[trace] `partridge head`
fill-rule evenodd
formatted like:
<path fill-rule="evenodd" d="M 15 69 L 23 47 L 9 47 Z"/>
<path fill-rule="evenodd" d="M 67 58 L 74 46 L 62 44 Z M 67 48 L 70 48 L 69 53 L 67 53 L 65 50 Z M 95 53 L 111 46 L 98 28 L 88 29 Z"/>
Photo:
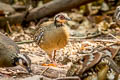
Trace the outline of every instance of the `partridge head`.
<path fill-rule="evenodd" d="M 54 18 L 55 25 L 56 23 L 60 23 L 63 24 L 61 23 L 65 24 L 66 22 L 71 20 L 71 17 L 70 19 L 66 13 L 61 13 L 57 14 Z"/>
<path fill-rule="evenodd" d="M 20 66 L 24 68 L 30 73 L 32 72 L 31 69 L 31 61 L 29 57 L 27 55 L 23 54 L 18 54 L 18 56 L 16 57 L 14 57 L 13 65 L 16 66 L 20 65 Z"/>
<path fill-rule="evenodd" d="M 0 34 L 0 67 L 14 67 L 19 65 L 26 69 L 28 72 L 31 72 L 31 68 L 30 65 L 31 67 L 31 62 L 30 58 L 26 55 L 24 54 L 20 54 L 19 48 L 16 44 L 16 43 L 6 36 L 1 33 Z"/>

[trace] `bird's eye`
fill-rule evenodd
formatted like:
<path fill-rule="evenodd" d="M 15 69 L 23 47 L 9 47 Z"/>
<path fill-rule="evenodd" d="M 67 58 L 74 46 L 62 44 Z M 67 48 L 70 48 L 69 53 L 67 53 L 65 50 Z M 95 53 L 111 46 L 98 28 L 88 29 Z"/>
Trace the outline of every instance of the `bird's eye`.
<path fill-rule="evenodd" d="M 60 16 L 60 19 L 64 19 L 65 17 L 64 16 Z"/>

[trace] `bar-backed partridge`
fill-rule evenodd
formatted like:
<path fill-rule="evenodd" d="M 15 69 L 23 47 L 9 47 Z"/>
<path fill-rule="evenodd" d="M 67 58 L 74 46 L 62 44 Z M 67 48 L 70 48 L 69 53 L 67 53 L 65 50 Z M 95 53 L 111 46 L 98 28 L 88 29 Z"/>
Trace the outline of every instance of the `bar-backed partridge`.
<path fill-rule="evenodd" d="M 26 55 L 20 54 L 20 52 L 18 46 L 14 43 L 16 42 L 14 42 L 9 38 L 1 33 L 0 34 L 0 67 L 13 67 L 19 65 L 26 69 L 28 72 L 31 72 L 31 62 L 30 58 Z"/>
<path fill-rule="evenodd" d="M 39 47 L 45 51 L 48 55 L 50 59 L 50 61 L 54 62 L 52 61 L 54 61 L 53 59 L 55 56 L 56 50 L 60 49 L 65 47 L 68 41 L 69 36 L 68 27 L 66 24 L 67 21 L 71 20 L 66 13 L 60 13 L 58 14 L 54 17 L 54 21 L 48 22 L 44 24 L 44 23 L 37 27 L 40 27 L 36 32 L 34 36 L 35 43 L 36 42 L 39 46 Z M 52 57 L 52 53 L 54 50 L 54 57 Z"/>

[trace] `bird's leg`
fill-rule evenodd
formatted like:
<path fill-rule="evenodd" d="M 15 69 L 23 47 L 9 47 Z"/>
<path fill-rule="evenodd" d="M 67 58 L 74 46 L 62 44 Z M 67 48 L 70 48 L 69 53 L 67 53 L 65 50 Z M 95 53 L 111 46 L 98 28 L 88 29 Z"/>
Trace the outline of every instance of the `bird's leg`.
<path fill-rule="evenodd" d="M 53 58 L 54 62 L 55 60 L 56 56 L 55 58 L 56 54 L 56 50 L 54 50 L 53 53 Z"/>
<path fill-rule="evenodd" d="M 56 57 L 54 57 L 56 53 L 56 51 L 54 52 L 55 51 L 50 51 L 48 52 L 47 52 L 50 62 L 51 63 L 57 65 L 57 63 L 54 58 Z M 52 55 L 53 53 L 53 57 Z"/>
<path fill-rule="evenodd" d="M 51 63 L 55 62 L 55 60 L 56 50 L 52 51 L 48 51 L 47 53 L 49 57 L 50 62 L 53 62 Z"/>
<path fill-rule="evenodd" d="M 52 56 L 53 63 L 57 65 L 58 66 L 62 66 L 62 64 L 57 63 L 56 60 L 56 50 L 54 50 L 53 53 L 53 58 Z"/>
<path fill-rule="evenodd" d="M 51 51 L 47 52 L 49 59 L 51 63 L 52 64 L 48 64 L 48 66 L 58 66 L 62 64 L 58 64 L 55 60 L 56 53 L 56 49 L 55 51 Z M 53 52 L 53 57 L 52 55 Z"/>

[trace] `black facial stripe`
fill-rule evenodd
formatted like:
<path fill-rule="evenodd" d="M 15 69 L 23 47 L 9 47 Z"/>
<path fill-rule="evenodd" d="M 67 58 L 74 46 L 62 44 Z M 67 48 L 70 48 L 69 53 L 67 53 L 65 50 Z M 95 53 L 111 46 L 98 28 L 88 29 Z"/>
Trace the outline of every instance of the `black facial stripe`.
<path fill-rule="evenodd" d="M 56 18 L 60 16 L 61 15 L 57 15 L 55 18 L 55 20 L 56 22 Z"/>
<path fill-rule="evenodd" d="M 31 66 L 31 61 L 29 57 L 25 54 L 23 54 L 28 61 Z"/>

